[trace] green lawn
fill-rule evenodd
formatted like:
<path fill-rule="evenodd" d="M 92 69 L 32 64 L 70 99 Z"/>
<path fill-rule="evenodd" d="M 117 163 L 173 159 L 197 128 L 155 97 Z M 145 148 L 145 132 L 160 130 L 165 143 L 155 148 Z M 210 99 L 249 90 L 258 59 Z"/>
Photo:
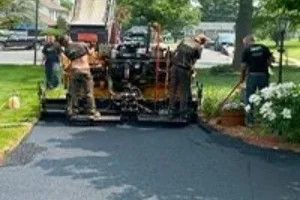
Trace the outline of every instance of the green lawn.
<path fill-rule="evenodd" d="M 0 66 L 0 73 L 2 76 L 0 80 L 0 99 L 1 105 L 6 104 L 8 99 L 13 92 L 15 92 L 19 95 L 21 103 L 21 108 L 18 110 L 9 110 L 6 105 L 1 111 L 0 116 L 0 123 L 23 122 L 31 121 L 37 114 L 38 103 L 37 86 L 39 81 L 43 80 L 44 76 L 42 67 L 36 67 L 27 65 L 25 66 L 19 66 L 7 65 L 5 66 Z"/>
<path fill-rule="evenodd" d="M 12 123 L 17 124 L 21 122 L 30 122 L 37 116 L 38 112 L 37 107 L 38 109 L 37 83 L 43 79 L 43 71 L 42 67 L 26 66 L 0 65 L 0 73 L 2 76 L 0 80 L 0 103 L 1 107 L 0 114 L 0 151 L 14 143 L 23 133 L 28 127 L 21 125 L 17 125 L 13 127 L 4 127 L 5 124 Z M 17 110 L 12 110 L 8 109 L 7 104 L 8 99 L 13 92 L 18 93 L 21 101 L 21 108 Z"/>
<path fill-rule="evenodd" d="M 198 70 L 197 76 L 197 80 L 202 83 L 203 83 L 204 87 L 203 86 L 204 92 L 204 104 L 201 106 L 205 114 L 210 115 L 217 109 L 217 105 L 227 96 L 232 89 L 239 81 L 240 75 L 236 73 L 227 74 L 211 75 L 210 70 L 204 69 L 206 70 Z M 284 67 L 283 76 L 283 81 L 292 81 L 296 83 L 300 84 L 300 68 L 290 67 Z M 277 82 L 278 78 L 278 69 L 273 69 L 274 74 L 271 78 L 271 82 Z"/>
<path fill-rule="evenodd" d="M 291 58 L 298 59 L 300 60 L 300 41 L 296 39 L 293 39 L 285 41 L 285 45 L 287 56 Z M 267 41 L 262 41 L 262 43 L 263 43 L 270 47 L 273 52 L 277 52 L 276 51 L 275 43 L 269 40 Z"/>
<path fill-rule="evenodd" d="M 4 106 L 0 112 L 0 150 L 14 143 L 23 133 L 27 128 L 22 125 L 18 125 L 14 127 L 5 127 L 2 125 L 9 123 L 29 122 L 38 116 L 38 107 L 37 84 L 40 81 L 44 79 L 43 67 L 25 66 L 7 66 L 0 65 L 0 73 L 2 76 L 0 80 L 0 104 L 2 105 L 6 105 L 7 100 L 14 90 L 19 93 L 21 100 L 21 108 L 18 110 L 9 110 L 8 107 Z M 197 76 L 197 80 L 204 85 L 204 95 L 205 99 L 210 99 L 209 104 L 204 107 L 208 112 L 212 112 L 216 107 L 217 103 L 223 99 L 237 82 L 239 79 L 239 74 L 228 74 L 212 75 L 209 70 L 205 69 L 206 70 L 199 70 Z M 293 81 L 300 84 L 300 68 L 286 67 L 284 70 L 283 76 L 285 81 Z M 64 91 L 61 88 L 49 94 L 53 97 L 58 96 Z M 274 71 L 275 75 L 271 78 L 275 81 L 277 80 L 277 68 Z"/>
<path fill-rule="evenodd" d="M 15 145 L 15 143 L 19 141 L 25 133 L 29 130 L 29 127 L 24 125 L 17 125 L 17 126 L 2 128 L 0 128 L 0 160 L 1 158 L 1 154 L 5 153 L 4 151 L 8 148 L 9 148 Z"/>

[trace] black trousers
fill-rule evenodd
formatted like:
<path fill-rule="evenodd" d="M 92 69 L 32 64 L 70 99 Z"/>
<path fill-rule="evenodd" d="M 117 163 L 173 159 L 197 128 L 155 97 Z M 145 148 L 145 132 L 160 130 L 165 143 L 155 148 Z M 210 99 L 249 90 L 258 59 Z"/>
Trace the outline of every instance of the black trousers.
<path fill-rule="evenodd" d="M 191 98 L 191 78 L 192 72 L 191 70 L 182 68 L 175 65 L 171 69 L 171 78 L 170 99 L 170 111 L 174 113 L 176 110 L 177 93 L 180 92 L 180 113 L 184 114 L 188 113 L 188 105 Z M 180 91 L 177 90 L 179 89 Z"/>

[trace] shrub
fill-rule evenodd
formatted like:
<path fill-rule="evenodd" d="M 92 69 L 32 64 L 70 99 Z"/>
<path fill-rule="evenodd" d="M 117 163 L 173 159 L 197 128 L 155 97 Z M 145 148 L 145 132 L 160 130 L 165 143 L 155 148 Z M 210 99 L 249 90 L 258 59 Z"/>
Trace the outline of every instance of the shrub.
<path fill-rule="evenodd" d="M 202 100 L 201 110 L 205 117 L 212 117 L 213 115 L 217 115 L 220 113 L 217 111 L 220 101 L 227 95 L 228 91 L 227 89 L 222 89 L 214 87 L 209 87 L 204 90 L 203 102 Z"/>
<path fill-rule="evenodd" d="M 65 31 L 61 29 L 49 28 L 47 29 L 42 31 L 40 35 L 44 36 L 45 35 L 49 35 L 60 36 L 65 34 Z"/>
<path fill-rule="evenodd" d="M 234 73 L 234 69 L 233 69 L 232 65 L 217 65 L 219 66 L 212 67 L 210 70 L 210 74 L 213 75 L 231 74 Z"/>
<path fill-rule="evenodd" d="M 202 112 L 206 118 L 209 118 L 216 113 L 213 112 L 216 112 L 218 104 L 218 99 L 214 97 L 207 97 L 206 99 L 205 97 L 202 103 Z"/>
<path fill-rule="evenodd" d="M 290 140 L 300 142 L 300 85 L 297 85 L 291 82 L 287 83 L 279 84 L 272 84 L 268 87 L 263 89 L 252 95 L 249 99 L 253 109 L 253 113 L 255 118 L 265 126 L 272 129 L 282 133 L 283 136 Z M 245 109 L 248 113 L 251 109 L 251 106 L 247 105 Z"/>

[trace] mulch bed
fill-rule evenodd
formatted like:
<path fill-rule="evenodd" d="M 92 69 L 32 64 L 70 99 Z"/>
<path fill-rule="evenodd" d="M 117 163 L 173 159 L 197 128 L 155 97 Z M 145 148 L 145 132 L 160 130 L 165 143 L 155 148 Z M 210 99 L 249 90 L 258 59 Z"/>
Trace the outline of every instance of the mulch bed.
<path fill-rule="evenodd" d="M 277 150 L 288 150 L 300 153 L 300 144 L 294 144 L 287 142 L 281 137 L 277 135 L 263 135 L 259 133 L 254 129 L 245 127 L 246 126 L 231 126 L 233 127 L 227 126 L 229 127 L 220 125 L 220 120 L 221 119 L 217 118 L 210 121 L 209 125 L 218 130 L 223 134 L 225 134 L 231 137 L 233 137 L 241 139 L 245 142 L 252 145 L 258 146 L 262 148 L 265 148 Z"/>

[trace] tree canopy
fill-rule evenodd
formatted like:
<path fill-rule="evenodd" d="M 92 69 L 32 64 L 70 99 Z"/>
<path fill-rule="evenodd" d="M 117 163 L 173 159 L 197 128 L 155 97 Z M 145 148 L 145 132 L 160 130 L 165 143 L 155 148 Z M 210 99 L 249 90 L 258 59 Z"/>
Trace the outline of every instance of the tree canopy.
<path fill-rule="evenodd" d="M 0 13 L 2 13 L 2 18 L 0 18 L 0 26 L 6 28 L 11 28 L 21 22 L 29 23 L 34 22 L 34 17 L 33 13 L 35 13 L 35 0 L 1 0 L 0 3 Z"/>
<path fill-rule="evenodd" d="M 236 21 L 239 5 L 239 1 L 237 0 L 199 0 L 202 6 L 202 20 L 205 21 L 216 21 L 227 22 Z"/>
<path fill-rule="evenodd" d="M 145 1 L 127 0 L 118 0 L 118 5 L 123 7 L 123 11 L 125 8 L 129 11 L 127 12 L 128 20 L 128 24 L 142 25 L 146 25 L 152 22 L 156 22 L 160 23 L 165 30 L 174 31 L 179 29 L 183 29 L 184 27 L 198 23 L 200 19 L 200 8 L 196 7 L 193 7 L 189 0 L 149 0 Z"/>
<path fill-rule="evenodd" d="M 0 10 L 5 9 L 9 4 L 10 0 L 1 0 L 0 3 Z"/>
<path fill-rule="evenodd" d="M 298 0 L 291 0 L 287 1 L 283 0 L 265 0 L 260 2 L 257 8 L 255 8 L 254 21 L 254 27 L 256 32 L 258 36 L 262 38 L 271 37 L 275 36 L 278 29 L 280 15 L 281 16 L 283 15 L 289 17 L 290 21 L 290 25 L 289 30 L 293 30 L 298 29 L 298 28 L 300 24 L 300 1 Z"/>
<path fill-rule="evenodd" d="M 72 11 L 73 3 L 70 1 L 72 0 L 61 0 L 61 6 L 62 6 L 70 11 L 71 9 Z"/>
<path fill-rule="evenodd" d="M 279 11 L 277 10 L 286 11 L 300 11 L 300 1 L 298 0 L 265 0 L 261 2 L 264 3 L 265 8 L 271 11 Z"/>

